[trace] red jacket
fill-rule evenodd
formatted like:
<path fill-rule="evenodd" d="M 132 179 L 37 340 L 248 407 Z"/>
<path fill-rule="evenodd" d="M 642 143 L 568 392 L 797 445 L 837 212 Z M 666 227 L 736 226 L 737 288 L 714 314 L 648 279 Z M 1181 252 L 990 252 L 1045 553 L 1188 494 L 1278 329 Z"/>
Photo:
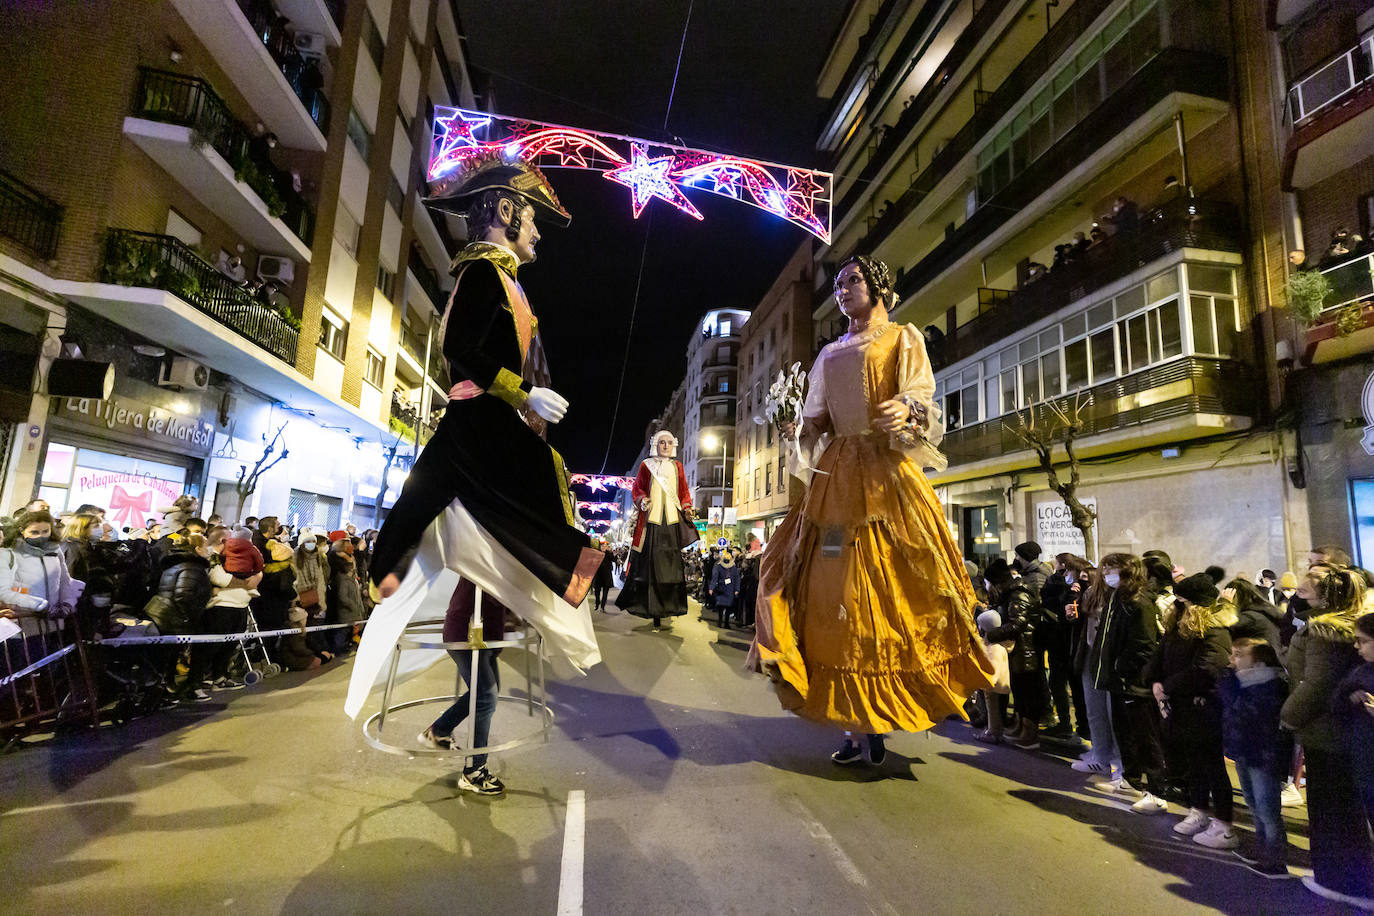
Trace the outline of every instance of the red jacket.
<path fill-rule="evenodd" d="M 638 550 L 642 547 L 644 530 L 647 520 L 647 512 L 640 507 L 643 501 L 649 497 L 653 481 L 653 475 L 645 461 L 641 464 L 631 491 L 633 500 L 638 512 L 633 542 L 633 549 Z M 692 508 L 690 492 L 682 464 L 674 459 L 678 482 L 678 498 L 684 511 Z"/>

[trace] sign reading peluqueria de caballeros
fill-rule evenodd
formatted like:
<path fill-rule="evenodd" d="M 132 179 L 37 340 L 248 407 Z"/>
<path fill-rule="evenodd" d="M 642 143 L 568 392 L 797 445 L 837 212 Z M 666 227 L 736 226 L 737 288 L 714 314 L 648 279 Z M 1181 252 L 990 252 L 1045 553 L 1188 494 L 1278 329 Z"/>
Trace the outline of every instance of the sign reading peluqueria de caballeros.
<path fill-rule="evenodd" d="M 191 452 L 208 452 L 214 440 L 213 426 L 196 418 L 174 413 L 166 409 L 117 397 L 102 399 L 68 397 L 53 399 L 53 415 L 86 425 L 135 434 L 152 442 Z"/>

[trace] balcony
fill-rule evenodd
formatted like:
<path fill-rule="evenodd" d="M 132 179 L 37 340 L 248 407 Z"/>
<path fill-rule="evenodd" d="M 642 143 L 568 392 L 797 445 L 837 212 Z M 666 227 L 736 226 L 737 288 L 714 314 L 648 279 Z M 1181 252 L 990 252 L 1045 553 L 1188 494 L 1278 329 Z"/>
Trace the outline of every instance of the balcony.
<path fill-rule="evenodd" d="M 268 127 L 289 148 L 323 152 L 330 119 L 329 101 L 323 89 L 323 75 L 317 64 L 302 57 L 275 26 L 279 15 L 272 5 L 262 0 L 171 0 L 176 9 Z M 321 10 L 317 28 L 337 43 L 337 30 L 321 3 L 301 3 L 300 7 Z M 310 31 L 309 20 L 297 20 L 296 25 L 306 24 L 302 31 Z"/>
<path fill-rule="evenodd" d="M 1333 288 L 1318 319 L 1307 329 L 1305 363 L 1311 365 L 1340 361 L 1374 351 L 1374 254 L 1364 253 L 1322 270 Z"/>
<path fill-rule="evenodd" d="M 1090 388 L 1091 402 L 1082 410 L 1083 428 L 1074 450 L 1082 457 L 1208 436 L 1248 428 L 1256 408 L 1257 390 L 1247 366 L 1236 361 L 1199 357 L 1185 357 Z M 941 447 L 951 466 L 934 481 L 941 483 L 1036 465 L 1035 457 L 1009 428 L 1016 420 L 1010 415 L 948 432 Z M 1043 403 L 1034 407 L 1036 423 L 1050 423 L 1051 411 Z M 1062 406 L 1072 406 L 1073 395 L 1055 400 Z"/>
<path fill-rule="evenodd" d="M 188 246 L 173 237 L 113 228 L 107 235 L 100 273 L 101 282 L 170 292 L 225 328 L 241 336 L 285 363 L 295 365 L 299 323 L 288 311 L 272 308 L 257 299 L 243 287 L 205 262 Z M 141 333 L 149 331 L 146 313 L 133 327 Z M 183 342 L 179 335 L 167 334 L 166 342 Z"/>
<path fill-rule="evenodd" d="M 1374 32 L 1349 50 L 1292 85 L 1287 96 L 1287 117 L 1294 128 L 1287 145 L 1283 166 L 1283 184 L 1286 191 L 1310 187 L 1374 154 L 1374 115 L 1367 114 L 1374 106 Z"/>
<path fill-rule="evenodd" d="M 59 205 L 4 170 L 0 170 L 0 234 L 19 244 L 43 260 L 50 260 L 55 257 L 62 224 L 63 208 Z"/>
<path fill-rule="evenodd" d="M 202 80 L 166 71 L 142 68 L 131 116 L 124 121 L 124 133 L 196 198 L 223 219 L 258 251 L 310 261 L 315 213 L 294 188 L 292 175 L 251 154 L 251 137 L 245 125 L 233 117 L 224 101 Z"/>
<path fill-rule="evenodd" d="M 1082 182 L 1071 185 L 1064 178 L 1094 160 L 1106 163 L 1117 157 L 1121 149 L 1138 148 L 1145 137 L 1155 134 L 1172 117 L 1174 106 L 1165 104 L 1175 93 L 1197 99 L 1197 110 L 1208 117 L 1190 119 L 1189 130 L 1201 130 L 1224 112 L 1229 90 L 1226 60 L 1213 54 L 1179 48 L 1163 48 L 1121 87 L 987 200 L 981 201 L 974 214 L 920 261 L 902 271 L 896 285 L 899 298 L 912 296 L 972 252 L 995 244 L 994 234 L 1008 223 L 1029 221 L 1029 205 L 1054 188 L 1065 194 L 1081 190 Z M 868 251 L 910 215 L 923 195 L 912 191 L 903 197 L 856 248 Z"/>
<path fill-rule="evenodd" d="M 1018 290 L 985 290 L 988 307 L 931 348 L 931 362 L 937 370 L 966 358 L 1148 264 L 1184 248 L 1242 253 L 1243 247 L 1238 213 L 1231 204 L 1180 198 L 1143 217 L 1140 228 L 1135 232 L 1118 234 L 1087 250 L 1079 259 L 1056 269 L 1041 279 Z"/>

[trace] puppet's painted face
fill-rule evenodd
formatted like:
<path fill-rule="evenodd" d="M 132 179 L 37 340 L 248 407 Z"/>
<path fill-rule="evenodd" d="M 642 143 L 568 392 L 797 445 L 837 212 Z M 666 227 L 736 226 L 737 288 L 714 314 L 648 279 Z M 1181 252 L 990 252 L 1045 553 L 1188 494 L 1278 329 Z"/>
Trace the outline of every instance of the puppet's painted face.
<path fill-rule="evenodd" d="M 862 272 L 856 264 L 848 264 L 841 270 L 834 283 L 834 295 L 840 309 L 848 318 L 862 320 L 866 319 L 872 311 L 874 303 L 867 283 Z"/>
<path fill-rule="evenodd" d="M 670 437 L 664 436 L 655 440 L 655 453 L 657 457 L 664 458 L 672 458 L 674 451 L 674 442 Z"/>
<path fill-rule="evenodd" d="M 521 216 L 519 234 L 510 244 L 521 264 L 527 264 L 535 261 L 537 256 L 535 249 L 540 237 L 535 220 L 535 209 L 527 204 L 523 209 Z"/>

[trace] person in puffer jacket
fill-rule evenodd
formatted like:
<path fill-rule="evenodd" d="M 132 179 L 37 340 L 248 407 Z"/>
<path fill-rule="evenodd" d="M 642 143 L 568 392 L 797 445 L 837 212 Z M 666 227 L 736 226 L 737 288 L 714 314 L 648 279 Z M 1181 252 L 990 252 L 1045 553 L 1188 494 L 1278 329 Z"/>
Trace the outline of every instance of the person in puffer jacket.
<path fill-rule="evenodd" d="M 0 550 L 0 602 L 16 609 L 19 623 L 26 637 L 37 637 L 39 632 L 34 616 L 41 616 L 50 619 L 64 618 L 73 615 L 85 584 L 71 577 L 57 541 L 52 540 L 53 520 L 47 511 L 33 511 L 21 515 L 15 539 L 11 545 Z"/>
<path fill-rule="evenodd" d="M 1038 597 L 1012 577 L 1011 569 L 1004 559 L 998 558 L 988 564 L 985 574 L 990 599 L 1001 615 L 1002 625 L 986 634 L 985 639 L 990 643 L 1013 641 L 1009 662 L 1014 706 L 1020 721 L 1018 729 L 1009 736 L 1016 748 L 1034 750 L 1039 748 L 1039 722 L 1044 710 L 1045 688 L 1042 655 L 1035 645 L 1035 635 L 1041 616 Z"/>

